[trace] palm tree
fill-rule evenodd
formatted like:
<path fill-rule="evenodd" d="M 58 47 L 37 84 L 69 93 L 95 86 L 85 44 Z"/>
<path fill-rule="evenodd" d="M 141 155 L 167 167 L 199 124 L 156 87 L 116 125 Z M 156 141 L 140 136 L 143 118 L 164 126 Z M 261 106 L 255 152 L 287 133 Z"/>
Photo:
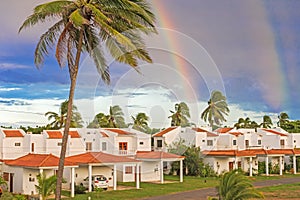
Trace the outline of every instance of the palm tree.
<path fill-rule="evenodd" d="M 35 185 L 36 188 L 39 194 L 41 195 L 42 199 L 42 200 L 46 200 L 46 198 L 54 192 L 56 185 L 57 177 L 54 175 L 47 178 L 45 174 L 43 173 L 44 174 L 39 174 L 37 175 L 38 185 Z"/>
<path fill-rule="evenodd" d="M 212 128 L 215 122 L 216 125 L 221 125 L 222 122 L 226 121 L 224 115 L 228 115 L 229 111 L 228 105 L 226 101 L 226 97 L 219 91 L 212 91 L 211 96 L 208 102 L 208 107 L 202 112 L 201 117 L 206 123 L 207 120 Z"/>
<path fill-rule="evenodd" d="M 65 126 L 67 117 L 68 104 L 68 100 L 67 100 L 63 102 L 62 102 L 60 106 L 59 113 L 57 113 L 50 111 L 46 113 L 45 112 L 45 116 L 48 116 L 48 121 L 53 120 L 49 125 L 54 129 L 59 129 Z M 74 104 L 72 107 L 72 116 L 71 123 L 70 127 L 75 128 L 79 128 L 83 127 L 82 122 L 83 124 L 82 118 L 79 112 L 77 112 L 77 108 Z"/>
<path fill-rule="evenodd" d="M 271 116 L 264 115 L 263 117 L 263 121 L 260 126 L 262 126 L 264 128 L 271 128 L 271 125 L 273 125 L 272 121 L 270 117 Z"/>
<path fill-rule="evenodd" d="M 288 121 L 289 117 L 287 113 L 283 112 L 281 112 L 278 117 L 279 121 L 277 122 L 277 126 L 282 127 L 284 127 L 289 121 L 289 119 Z"/>
<path fill-rule="evenodd" d="M 135 129 L 143 132 L 147 132 L 149 130 L 148 123 L 149 117 L 144 113 L 139 113 L 135 116 L 137 117 L 131 116 L 131 117 L 133 121 L 133 129 Z"/>
<path fill-rule="evenodd" d="M 219 186 L 217 186 L 218 195 L 220 200 L 242 200 L 256 198 L 264 198 L 264 196 L 254 188 L 250 180 L 245 176 L 241 173 L 236 170 L 231 171 L 226 173 L 221 177 Z"/>
<path fill-rule="evenodd" d="M 127 127 L 125 123 L 124 114 L 122 111 L 121 107 L 117 105 L 113 106 L 110 106 L 108 115 L 106 115 L 103 113 L 99 113 L 95 116 L 93 121 L 87 126 L 90 128 L 100 128 L 98 127 L 107 128 L 122 128 Z"/>
<path fill-rule="evenodd" d="M 239 118 L 237 123 L 233 125 L 235 126 L 234 127 L 238 128 L 236 129 L 243 128 L 256 128 L 260 126 L 256 123 L 258 122 L 253 121 L 252 122 L 248 116 L 247 118 L 243 119 L 245 118 Z"/>
<path fill-rule="evenodd" d="M 171 118 L 171 126 L 188 126 L 189 123 L 188 118 L 190 118 L 190 115 L 189 108 L 186 103 L 183 102 L 175 104 L 175 111 L 169 111 L 173 114 L 167 118 Z"/>
<path fill-rule="evenodd" d="M 94 128 L 107 127 L 108 121 L 106 115 L 103 113 L 98 113 L 94 118 L 92 122 L 86 127 L 89 128 Z"/>
<path fill-rule="evenodd" d="M 145 0 L 59 0 L 42 4 L 35 7 L 32 15 L 27 18 L 20 27 L 19 32 L 25 28 L 36 25 L 39 22 L 44 22 L 48 20 L 56 21 L 40 38 L 35 51 L 35 65 L 39 68 L 43 64 L 44 58 L 52 47 L 56 45 L 56 56 L 59 66 L 63 67 L 67 62 L 70 78 L 70 85 L 67 118 L 64 131 L 57 177 L 56 199 L 60 199 L 62 186 L 62 178 L 64 166 L 65 155 L 69 130 L 71 123 L 73 101 L 78 71 L 82 52 L 86 52 L 92 58 L 97 69 L 100 74 L 103 81 L 108 84 L 110 81 L 109 69 L 106 63 L 103 51 L 104 46 L 116 61 L 128 64 L 136 69 L 139 59 L 143 60 L 147 62 L 152 62 L 142 38 L 141 33 L 145 34 L 156 33 L 154 22 L 155 18 L 151 11 L 149 3 Z"/>
<path fill-rule="evenodd" d="M 108 123 L 108 128 L 122 128 L 126 127 L 124 116 L 124 112 L 123 114 L 121 107 L 117 105 L 113 106 L 110 106 L 109 110 L 109 114 L 106 116 Z"/>

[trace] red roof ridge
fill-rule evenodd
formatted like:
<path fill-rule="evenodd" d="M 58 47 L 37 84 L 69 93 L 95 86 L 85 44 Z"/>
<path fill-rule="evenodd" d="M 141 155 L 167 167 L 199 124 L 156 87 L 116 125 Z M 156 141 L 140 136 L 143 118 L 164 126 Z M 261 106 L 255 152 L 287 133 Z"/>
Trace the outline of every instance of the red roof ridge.
<path fill-rule="evenodd" d="M 165 134 L 177 128 L 177 126 L 171 126 L 173 127 L 169 127 L 159 132 L 154 134 L 153 137 L 161 137 Z"/>
<path fill-rule="evenodd" d="M 282 136 L 286 136 L 288 135 L 274 130 L 270 129 L 263 128 L 262 130 L 275 134 Z"/>
<path fill-rule="evenodd" d="M 22 129 L 4 129 L 2 130 L 5 135 L 5 137 L 24 137 L 24 135 L 22 133 Z"/>
<path fill-rule="evenodd" d="M 127 135 L 132 135 L 133 133 L 123 130 L 119 128 L 104 128 L 104 130 L 107 130 L 118 134 Z"/>

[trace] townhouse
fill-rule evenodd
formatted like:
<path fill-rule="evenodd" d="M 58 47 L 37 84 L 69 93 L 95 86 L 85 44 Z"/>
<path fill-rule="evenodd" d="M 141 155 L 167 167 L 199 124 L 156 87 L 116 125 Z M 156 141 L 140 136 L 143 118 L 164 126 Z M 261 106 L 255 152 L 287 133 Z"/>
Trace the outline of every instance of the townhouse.
<path fill-rule="evenodd" d="M 300 138 L 300 134 L 294 133 L 289 133 L 280 128 L 274 128 L 268 129 L 264 128 L 242 129 L 231 128 L 231 127 L 220 128 L 214 131 L 204 127 L 198 128 L 169 127 L 153 135 L 154 141 L 154 149 L 158 151 L 166 151 L 175 143 L 183 139 L 185 144 L 191 146 L 200 147 L 205 164 L 206 163 L 210 164 L 217 174 L 237 168 L 240 168 L 246 172 L 251 176 L 258 171 L 258 162 L 265 162 L 266 174 L 269 175 L 269 162 L 272 166 L 279 165 L 279 174 L 282 174 L 284 170 L 284 164 L 290 162 L 290 157 L 292 157 L 292 161 L 293 173 L 296 173 L 296 156 L 299 156 Z"/>
<path fill-rule="evenodd" d="M 179 162 L 181 167 L 180 180 L 182 183 L 183 179 L 182 167 L 184 157 L 164 152 L 155 152 L 151 151 L 151 135 L 146 134 L 132 129 L 116 129 L 112 128 L 94 129 L 81 128 L 79 129 L 70 129 L 67 146 L 66 159 L 64 174 L 65 184 L 63 184 L 63 188 L 71 190 L 71 195 L 74 196 L 74 185 L 82 183 L 83 179 L 89 177 L 90 181 L 92 175 L 100 174 L 106 176 L 109 181 L 109 186 L 116 190 L 118 181 L 127 182 L 136 182 L 136 187 L 140 188 L 140 181 L 155 181 L 164 182 L 164 162 Z M 31 195 L 37 194 L 34 185 L 38 185 L 36 176 L 42 172 L 48 176 L 56 174 L 60 152 L 61 142 L 63 134 L 63 130 L 45 130 L 40 134 L 25 133 L 22 129 L 4 129 L 0 128 L 1 173 L 8 184 L 8 190 L 15 193 L 19 193 Z M 88 190 L 91 191 L 91 183 Z"/>

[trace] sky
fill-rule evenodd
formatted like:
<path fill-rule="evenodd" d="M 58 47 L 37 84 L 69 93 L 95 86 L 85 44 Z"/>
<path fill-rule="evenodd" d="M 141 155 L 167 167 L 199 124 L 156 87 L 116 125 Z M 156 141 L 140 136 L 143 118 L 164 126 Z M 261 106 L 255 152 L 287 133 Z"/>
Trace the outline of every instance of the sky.
<path fill-rule="evenodd" d="M 170 125 L 170 110 L 174 110 L 174 104 L 181 102 L 187 102 L 191 112 L 191 121 L 199 126 L 208 124 L 199 118 L 213 90 L 220 90 L 227 98 L 230 112 L 224 125 L 231 126 L 241 117 L 247 117 L 260 123 L 264 115 L 270 115 L 276 125 L 278 113 L 287 112 L 291 119 L 300 119 L 300 50 L 300 1 L 296 0 L 228 0 L 224 1 L 214 0 L 149 0 L 156 16 L 156 26 L 159 33 L 145 37 L 147 48 L 153 60 L 153 64 L 140 63 L 139 68 L 141 74 L 127 66 L 116 62 L 107 56 L 112 80 L 111 85 L 105 85 L 101 80 L 88 56 L 82 56 L 75 94 L 75 103 L 86 125 L 93 120 L 94 116 L 100 112 L 108 113 L 110 105 L 121 105 L 127 122 L 139 112 L 144 112 L 151 117 L 150 127 L 162 128 Z M 40 24 L 30 29 L 26 29 L 18 34 L 18 30 L 24 20 L 31 14 L 34 7 L 48 0 L 2 0 L 0 6 L 0 125 L 17 127 L 21 125 L 37 126 L 49 123 L 44 114 L 49 111 L 59 112 L 59 104 L 68 98 L 69 84 L 68 69 L 59 67 L 51 50 L 42 68 L 37 69 L 34 64 L 34 51 L 39 38 L 51 23 Z"/>

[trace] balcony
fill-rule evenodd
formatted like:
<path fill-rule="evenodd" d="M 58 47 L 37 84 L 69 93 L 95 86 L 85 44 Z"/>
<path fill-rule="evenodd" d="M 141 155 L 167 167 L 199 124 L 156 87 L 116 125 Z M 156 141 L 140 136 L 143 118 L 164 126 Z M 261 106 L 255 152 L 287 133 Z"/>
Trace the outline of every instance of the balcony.
<path fill-rule="evenodd" d="M 114 153 L 116 155 L 124 156 L 128 156 L 135 155 L 136 154 L 136 150 L 115 150 Z"/>

